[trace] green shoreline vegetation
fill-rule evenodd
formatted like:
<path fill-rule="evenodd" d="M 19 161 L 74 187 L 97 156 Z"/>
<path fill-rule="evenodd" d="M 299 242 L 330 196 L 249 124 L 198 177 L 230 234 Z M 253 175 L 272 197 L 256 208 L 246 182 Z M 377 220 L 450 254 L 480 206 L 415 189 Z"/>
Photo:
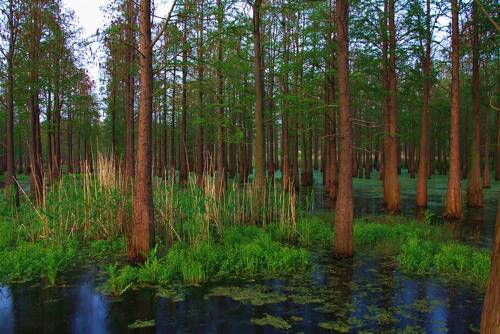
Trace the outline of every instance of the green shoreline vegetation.
<path fill-rule="evenodd" d="M 77 268 L 87 263 L 100 265 L 108 278 L 101 291 L 114 295 L 120 295 L 132 286 L 166 286 L 172 283 L 199 284 L 209 281 L 238 278 L 279 277 L 300 269 L 310 270 L 313 263 L 312 254 L 316 249 L 331 250 L 334 238 L 332 223 L 333 217 L 329 214 L 289 210 L 293 196 L 280 193 L 276 188 L 270 187 L 261 217 L 264 217 L 261 226 L 247 224 L 253 214 L 251 189 L 233 189 L 226 193 L 222 201 L 214 191 L 213 184 L 207 184 L 205 192 L 193 186 L 183 191 L 168 183 L 156 184 L 154 200 L 158 222 L 157 235 L 158 243 L 142 266 L 126 265 L 126 241 L 123 237 L 126 225 L 122 217 L 130 210 L 128 201 L 121 200 L 130 197 L 117 179 L 102 172 L 95 175 L 67 176 L 48 193 L 45 209 L 34 209 L 27 200 L 16 210 L 9 207 L 7 201 L 2 202 L 0 218 L 0 282 L 17 282 L 43 278 L 51 285 L 55 284 L 60 273 L 71 268 Z M 353 226 L 357 255 L 369 253 L 393 257 L 403 271 L 410 273 L 427 274 L 437 273 L 473 282 L 482 287 L 486 285 L 490 268 L 490 251 L 455 242 L 442 226 L 431 223 L 429 214 L 423 222 L 401 216 L 381 216 L 359 218 Z M 172 245 L 167 247 L 168 234 L 174 238 Z"/>

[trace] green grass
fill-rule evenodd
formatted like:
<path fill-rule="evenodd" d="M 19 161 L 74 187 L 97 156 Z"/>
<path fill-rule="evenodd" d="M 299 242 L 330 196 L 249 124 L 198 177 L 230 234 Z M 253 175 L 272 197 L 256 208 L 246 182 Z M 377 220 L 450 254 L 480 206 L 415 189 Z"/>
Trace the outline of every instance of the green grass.
<path fill-rule="evenodd" d="M 292 196 L 281 193 L 278 188 L 268 187 L 264 207 L 260 213 L 262 227 L 250 225 L 252 215 L 254 195 L 249 188 L 231 185 L 222 199 L 209 185 L 205 190 L 199 189 L 192 181 L 186 189 L 155 179 L 154 192 L 155 214 L 157 223 L 158 247 L 153 250 L 144 264 L 138 267 L 109 263 L 123 263 L 126 253 L 125 231 L 130 215 L 130 192 L 109 172 L 92 175 L 67 175 L 47 193 L 46 207 L 35 209 L 26 197 L 22 196 L 21 206 L 16 209 L 4 201 L 0 201 L 0 282 L 23 281 L 42 277 L 54 285 L 65 270 L 87 262 L 103 264 L 108 277 L 107 292 L 118 296 L 134 284 L 160 286 L 175 282 L 198 284 L 212 280 L 285 275 L 296 270 L 309 267 L 311 263 L 310 249 L 318 248 L 331 249 L 334 243 L 333 216 L 329 214 L 312 214 L 305 211 L 291 212 L 290 206 L 296 202 Z M 430 224 L 431 217 L 427 215 L 424 223 L 398 216 L 375 216 L 356 221 L 354 228 L 355 250 L 359 254 L 366 252 L 393 256 L 404 271 L 422 273 L 439 273 L 461 277 L 485 283 L 489 272 L 489 254 L 485 251 L 454 242 L 442 226 Z M 165 240 L 170 232 L 175 242 L 167 251 Z M 379 182 L 373 179 L 356 182 Z"/>

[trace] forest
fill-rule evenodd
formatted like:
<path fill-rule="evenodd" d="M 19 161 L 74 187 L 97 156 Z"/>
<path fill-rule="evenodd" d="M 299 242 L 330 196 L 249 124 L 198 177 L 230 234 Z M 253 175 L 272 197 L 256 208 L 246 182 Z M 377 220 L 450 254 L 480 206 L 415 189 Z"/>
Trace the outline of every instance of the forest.
<path fill-rule="evenodd" d="M 180 333 L 500 333 L 500 116 L 499 5 L 495 0 L 91 0 L 88 7 L 98 6 L 105 24 L 90 35 L 85 34 L 68 0 L 0 0 L 0 276 L 0 333 Z"/>

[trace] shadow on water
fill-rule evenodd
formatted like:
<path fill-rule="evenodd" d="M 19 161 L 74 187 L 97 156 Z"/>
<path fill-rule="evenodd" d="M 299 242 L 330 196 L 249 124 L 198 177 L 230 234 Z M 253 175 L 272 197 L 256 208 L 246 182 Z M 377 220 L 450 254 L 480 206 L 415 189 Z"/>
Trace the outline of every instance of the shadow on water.
<path fill-rule="evenodd" d="M 180 287 L 175 296 L 161 297 L 152 289 L 129 290 L 122 297 L 114 298 L 101 294 L 97 288 L 103 279 L 96 267 L 78 274 L 69 274 L 61 279 L 72 284 L 49 287 L 24 283 L 0 287 L 0 333 L 122 333 L 127 332 L 150 333 L 269 333 L 295 332 L 314 333 L 355 333 L 360 331 L 393 333 L 410 332 L 439 333 L 445 331 L 452 333 L 478 332 L 484 291 L 469 283 L 427 276 L 410 275 L 400 271 L 391 257 L 359 254 L 352 260 L 336 259 L 322 249 L 315 253 L 313 272 L 298 272 L 285 279 L 209 283 L 201 287 Z M 487 207 L 479 210 L 466 210 L 466 220 L 448 225 L 457 231 L 456 236 L 468 242 L 482 245 L 490 243 L 495 213 L 493 198 L 487 198 Z M 373 175 L 373 180 L 355 180 L 355 210 L 357 216 L 381 213 L 382 189 L 377 178 Z M 324 197 L 321 185 L 302 191 L 301 201 L 314 210 L 331 210 L 331 203 Z M 443 190 L 442 179 L 429 184 L 429 209 L 438 216 L 442 210 Z M 409 181 L 402 188 L 403 215 L 415 215 L 414 192 Z M 140 324 L 137 329 L 129 328 L 133 324 Z M 499 191 L 497 183 L 491 193 Z"/>

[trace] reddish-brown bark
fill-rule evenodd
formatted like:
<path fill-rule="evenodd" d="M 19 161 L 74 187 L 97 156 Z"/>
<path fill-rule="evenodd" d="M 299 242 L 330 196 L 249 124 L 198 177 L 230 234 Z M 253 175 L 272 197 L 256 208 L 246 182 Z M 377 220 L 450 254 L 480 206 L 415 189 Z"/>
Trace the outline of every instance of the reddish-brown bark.
<path fill-rule="evenodd" d="M 417 179 L 416 202 L 416 207 L 427 207 L 427 185 L 428 163 L 428 133 L 427 129 L 429 108 L 430 88 L 431 45 L 430 22 L 431 19 L 430 14 L 430 0 L 426 0 L 425 40 L 425 55 L 423 58 L 423 94 L 422 103 L 421 126 L 421 131 L 419 152 L 418 175 Z"/>
<path fill-rule="evenodd" d="M 134 114 L 135 92 L 134 67 L 135 59 L 135 36 L 134 32 L 135 20 L 135 15 L 134 0 L 127 0 L 127 24 L 126 31 L 128 47 L 127 48 L 126 83 L 126 114 L 125 145 L 125 168 L 124 175 L 128 183 L 134 176 L 135 170 L 134 143 Z"/>
<path fill-rule="evenodd" d="M 500 333 L 500 253 L 500 194 L 497 208 L 497 212 L 494 237 L 492 249 L 491 262 L 491 266 L 488 284 L 483 305 L 481 324 L 481 334 L 495 334 Z"/>
<path fill-rule="evenodd" d="M 151 5 L 150 0 L 140 0 L 140 7 L 140 97 L 138 128 L 137 151 L 137 165 L 134 184 L 132 222 L 130 240 L 128 247 L 128 258 L 130 262 L 143 262 L 149 252 L 151 245 L 154 244 L 154 217 L 152 193 L 152 99 L 153 92 L 152 83 L 153 78 L 152 61 L 151 20 Z"/>
<path fill-rule="evenodd" d="M 400 209 L 400 191 L 398 175 L 399 156 L 398 155 L 397 124 L 397 102 L 396 59 L 396 49 L 395 17 L 395 0 L 388 0 L 389 41 L 389 64 L 387 72 L 388 79 L 387 116 L 385 119 L 387 121 L 385 137 L 386 141 L 384 156 L 384 201 L 386 209 L 389 213 L 399 213 Z"/>
<path fill-rule="evenodd" d="M 352 177 L 352 137 L 350 117 L 350 111 L 348 49 L 348 1 L 344 0 L 336 0 L 336 19 L 338 30 L 338 77 L 339 87 L 340 143 L 339 186 L 338 190 L 339 194 L 337 198 L 335 210 L 335 255 L 340 256 L 351 257 L 353 254 L 353 212 Z"/>
<path fill-rule="evenodd" d="M 472 142 L 470 148 L 470 164 L 469 173 L 467 179 L 467 206 L 469 207 L 478 208 L 483 206 L 483 195 L 481 177 L 480 141 L 480 95 L 479 91 L 480 87 L 479 68 L 479 39 L 477 11 L 477 5 L 472 1 L 472 84 L 472 121 L 473 125 Z"/>
<path fill-rule="evenodd" d="M 451 57 L 452 67 L 451 72 L 452 76 L 451 83 L 451 113 L 450 136 L 450 152 L 449 159 L 450 163 L 447 190 L 445 211 L 443 215 L 445 219 L 452 220 L 463 218 L 463 214 L 461 192 L 460 183 L 461 179 L 460 164 L 460 126 L 459 73 L 459 33 L 458 10 L 458 5 L 457 0 L 451 0 L 452 16 L 452 53 Z"/>

